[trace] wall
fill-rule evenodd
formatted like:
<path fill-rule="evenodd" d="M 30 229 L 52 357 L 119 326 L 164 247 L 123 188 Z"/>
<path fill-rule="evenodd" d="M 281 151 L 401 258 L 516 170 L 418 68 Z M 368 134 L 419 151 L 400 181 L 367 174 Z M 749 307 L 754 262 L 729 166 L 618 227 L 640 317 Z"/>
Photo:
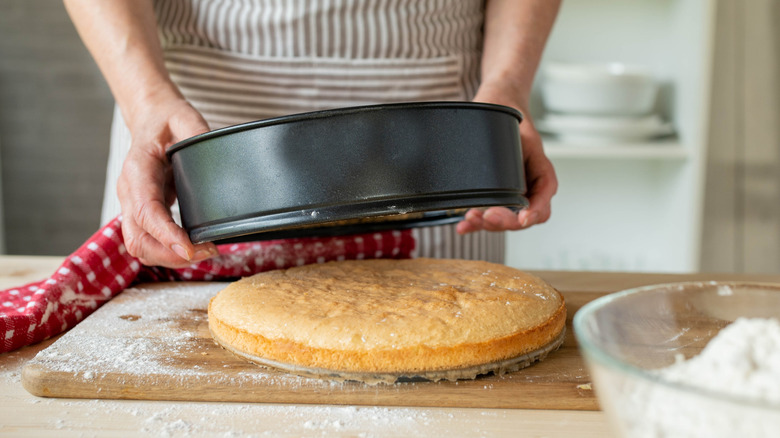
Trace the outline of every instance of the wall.
<path fill-rule="evenodd" d="M 111 96 L 96 67 L 81 43 L 64 9 L 62 2 L 43 0 L 3 0 L 0 17 L 0 152 L 2 167 L 2 193 L 6 252 L 10 254 L 41 254 L 62 255 L 70 253 L 95 231 L 99 225 L 112 105 Z"/>
<path fill-rule="evenodd" d="M 780 3 L 774 0 L 719 0 L 709 152 L 702 252 L 702 270 L 709 271 L 779 273 L 780 268 Z"/>
<path fill-rule="evenodd" d="M 9 254 L 68 254 L 98 227 L 107 152 L 112 100 L 109 92 L 60 3 L 44 0 L 4 0 L 0 22 L 0 156 L 6 248 Z M 718 17 L 706 197 L 701 269 L 708 271 L 780 272 L 780 75 L 780 2 L 769 0 L 718 0 Z"/>

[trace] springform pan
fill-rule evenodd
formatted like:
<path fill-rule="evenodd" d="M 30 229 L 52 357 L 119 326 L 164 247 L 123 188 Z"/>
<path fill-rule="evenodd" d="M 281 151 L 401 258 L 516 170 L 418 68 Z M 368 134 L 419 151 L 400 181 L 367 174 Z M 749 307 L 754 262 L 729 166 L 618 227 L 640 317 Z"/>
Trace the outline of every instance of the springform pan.
<path fill-rule="evenodd" d="M 263 120 L 222 128 L 181 141 L 168 149 L 167 155 L 172 165 L 182 222 L 194 244 L 209 241 L 218 243 L 298 237 L 335 235 L 443 224 L 459 221 L 467 209 L 491 206 L 505 206 L 518 210 L 528 205 L 518 125 L 522 120 L 522 114 L 510 107 L 472 102 L 420 102 L 373 105 L 311 112 Z"/>

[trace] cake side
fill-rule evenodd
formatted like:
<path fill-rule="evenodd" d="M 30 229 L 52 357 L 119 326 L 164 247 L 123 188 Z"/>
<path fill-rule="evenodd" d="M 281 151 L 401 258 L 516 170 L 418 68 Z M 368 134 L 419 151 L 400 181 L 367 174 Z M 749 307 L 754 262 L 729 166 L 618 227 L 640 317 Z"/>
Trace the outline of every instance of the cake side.
<path fill-rule="evenodd" d="M 361 351 L 321 349 L 298 343 L 282 340 L 269 340 L 258 334 L 253 334 L 233 328 L 214 319 L 209 318 L 209 328 L 216 342 L 245 353 L 279 362 L 310 368 L 316 368 L 348 372 L 416 374 L 431 371 L 454 370 L 513 358 L 541 348 L 555 340 L 565 327 L 566 312 L 564 306 L 545 324 L 523 332 L 485 342 L 448 347 L 419 346 L 394 350 L 367 350 Z"/>

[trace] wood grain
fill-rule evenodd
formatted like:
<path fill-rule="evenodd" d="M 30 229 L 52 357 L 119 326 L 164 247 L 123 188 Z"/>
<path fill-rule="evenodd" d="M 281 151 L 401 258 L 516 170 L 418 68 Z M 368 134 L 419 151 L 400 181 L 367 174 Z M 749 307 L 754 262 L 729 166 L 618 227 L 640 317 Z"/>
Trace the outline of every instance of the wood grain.
<path fill-rule="evenodd" d="M 260 367 L 235 356 L 216 345 L 208 333 L 206 307 L 209 298 L 225 285 L 218 283 L 149 285 L 125 291 L 42 352 L 26 365 L 22 374 L 23 385 L 32 394 L 47 397 L 162 400 L 225 401 L 350 405 L 598 410 L 598 405 L 589 384 L 590 378 L 578 350 L 571 326 L 571 316 L 585 303 L 605 292 L 563 292 L 568 305 L 567 334 L 563 346 L 543 361 L 523 370 L 502 376 L 488 375 L 471 381 L 408 383 L 372 386 L 353 382 L 330 382 L 294 376 Z M 167 311 L 160 305 L 161 301 L 175 304 Z"/>

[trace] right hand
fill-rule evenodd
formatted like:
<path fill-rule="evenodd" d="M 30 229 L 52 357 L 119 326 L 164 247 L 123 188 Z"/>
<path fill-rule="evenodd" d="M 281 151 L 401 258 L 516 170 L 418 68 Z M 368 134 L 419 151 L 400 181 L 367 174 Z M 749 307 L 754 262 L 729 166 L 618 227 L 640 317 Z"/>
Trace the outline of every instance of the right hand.
<path fill-rule="evenodd" d="M 175 223 L 171 215 L 170 208 L 175 199 L 171 166 L 165 154 L 167 148 L 177 142 L 209 130 L 208 125 L 200 114 L 180 95 L 146 102 L 126 117 L 132 138 L 132 143 L 117 183 L 117 190 L 122 212 L 122 229 L 125 245 L 130 255 L 138 258 L 144 265 L 177 268 L 185 267 L 219 254 L 214 243 L 192 244 L 185 230 Z"/>
<path fill-rule="evenodd" d="M 496 81 L 483 81 L 473 101 L 503 105 L 519 109 L 525 118 L 519 125 L 522 149 L 523 163 L 527 182 L 529 206 L 517 213 L 503 207 L 491 207 L 486 210 L 472 209 L 467 212 L 464 220 L 458 223 L 456 230 L 461 234 L 480 230 L 495 231 L 520 230 L 547 221 L 551 213 L 551 200 L 557 190 L 558 185 L 554 167 L 545 154 L 541 137 L 536 129 L 528 111 L 527 99 L 511 98 L 523 94 L 506 82 Z"/>

